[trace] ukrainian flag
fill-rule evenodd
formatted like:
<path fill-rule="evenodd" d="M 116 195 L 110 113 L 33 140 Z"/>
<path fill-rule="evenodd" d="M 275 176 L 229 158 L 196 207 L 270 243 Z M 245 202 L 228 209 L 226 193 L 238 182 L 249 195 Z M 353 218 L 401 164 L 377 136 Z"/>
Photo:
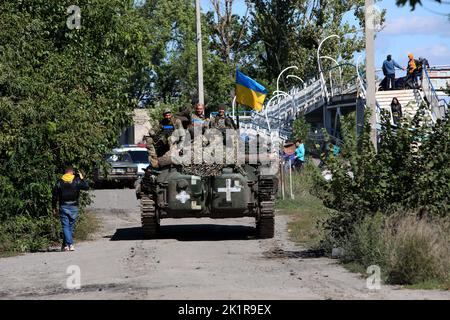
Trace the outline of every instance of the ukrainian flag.
<path fill-rule="evenodd" d="M 252 108 L 257 111 L 261 111 L 263 107 L 264 100 L 268 92 L 263 86 L 254 80 L 245 75 L 237 69 L 236 72 L 236 101 L 241 104 Z"/>

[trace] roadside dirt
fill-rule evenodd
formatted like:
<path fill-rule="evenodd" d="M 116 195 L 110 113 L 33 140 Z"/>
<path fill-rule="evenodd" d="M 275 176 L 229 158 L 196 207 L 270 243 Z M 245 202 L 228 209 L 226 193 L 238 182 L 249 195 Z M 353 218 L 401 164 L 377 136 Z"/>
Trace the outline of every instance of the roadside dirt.
<path fill-rule="evenodd" d="M 365 278 L 347 271 L 334 260 L 317 256 L 288 240 L 286 227 L 289 217 L 280 215 L 276 217 L 276 235 L 274 239 L 260 240 L 254 238 L 254 219 L 230 219 L 220 220 L 202 219 L 162 220 L 162 238 L 157 240 L 142 240 L 141 234 L 138 203 L 134 196 L 134 190 L 96 190 L 94 202 L 90 209 L 102 220 L 102 227 L 93 240 L 76 244 L 76 252 L 60 252 L 56 250 L 0 259 L 0 299 L 262 299 L 450 299 L 450 291 L 409 290 L 398 287 L 382 285 L 380 290 L 368 290 Z M 66 269 L 73 265 L 79 266 L 81 273 L 81 289 L 67 289 L 66 282 L 69 276 Z"/>

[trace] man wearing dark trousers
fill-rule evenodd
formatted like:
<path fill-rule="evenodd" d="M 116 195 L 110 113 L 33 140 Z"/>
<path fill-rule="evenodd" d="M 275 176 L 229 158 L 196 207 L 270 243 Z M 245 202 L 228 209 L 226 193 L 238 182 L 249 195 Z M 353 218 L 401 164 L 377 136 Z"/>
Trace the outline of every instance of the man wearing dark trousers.
<path fill-rule="evenodd" d="M 384 74 L 386 78 L 385 81 L 385 85 L 384 89 L 387 90 L 395 90 L 395 68 L 397 68 L 405 70 L 392 59 L 391 55 L 388 55 L 386 60 L 383 63 L 382 69 Z"/>
<path fill-rule="evenodd" d="M 62 251 L 74 251 L 73 236 L 75 225 L 79 212 L 78 203 L 80 194 L 80 190 L 88 190 L 89 187 L 87 182 L 83 180 L 83 176 L 81 173 L 75 174 L 72 167 L 66 167 L 64 175 L 60 178 L 57 181 L 53 191 L 52 207 L 55 214 L 57 214 L 57 206 L 59 202 L 59 215 L 63 232 L 63 238 Z"/>

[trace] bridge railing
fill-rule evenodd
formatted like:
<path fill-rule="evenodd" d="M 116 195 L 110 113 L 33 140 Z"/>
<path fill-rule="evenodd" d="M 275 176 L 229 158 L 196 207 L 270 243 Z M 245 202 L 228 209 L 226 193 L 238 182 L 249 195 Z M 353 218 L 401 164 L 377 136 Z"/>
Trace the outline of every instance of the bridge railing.
<path fill-rule="evenodd" d="M 327 90 L 326 95 L 328 97 L 332 97 L 352 92 L 356 89 L 358 79 L 357 75 L 354 71 L 355 69 L 355 65 L 350 63 L 343 63 L 334 66 L 324 70 L 323 73 L 325 82 L 325 86 L 323 86 L 323 90 Z"/>
<path fill-rule="evenodd" d="M 279 130 L 282 135 L 287 135 L 292 129 L 292 123 L 298 113 L 308 111 L 308 109 L 321 107 L 325 104 L 324 96 L 332 97 L 338 95 L 355 91 L 358 86 L 358 76 L 354 73 L 355 65 L 348 63 L 344 63 L 324 70 L 325 77 L 327 85 L 323 86 L 319 76 L 313 77 L 305 81 L 305 86 L 291 88 L 286 94 L 281 95 L 270 105 L 266 104 L 261 113 L 252 113 L 252 123 L 266 130 L 270 125 L 270 130 Z M 338 71 L 338 76 L 334 78 Z M 325 95 L 324 90 L 328 90 Z"/>
<path fill-rule="evenodd" d="M 432 117 L 434 121 L 437 119 L 442 119 L 448 111 L 448 106 L 445 100 L 439 98 L 436 92 L 429 76 L 428 71 L 425 66 L 422 70 L 422 80 L 421 85 L 425 99 L 429 106 L 430 106 L 431 110 Z"/>
<path fill-rule="evenodd" d="M 357 68 L 356 69 L 358 80 L 357 84 L 358 92 L 360 92 L 361 96 L 365 101 L 366 98 L 366 89 L 367 85 L 366 84 L 365 75 L 361 73 L 361 71 Z M 376 108 L 376 118 L 377 128 L 378 130 L 381 126 L 381 108 L 377 100 L 375 100 Z M 393 116 L 391 111 L 390 109 L 386 111 L 390 112 L 391 124 L 394 124 L 393 120 Z M 365 107 L 367 107 L 367 103 L 364 103 Z"/>

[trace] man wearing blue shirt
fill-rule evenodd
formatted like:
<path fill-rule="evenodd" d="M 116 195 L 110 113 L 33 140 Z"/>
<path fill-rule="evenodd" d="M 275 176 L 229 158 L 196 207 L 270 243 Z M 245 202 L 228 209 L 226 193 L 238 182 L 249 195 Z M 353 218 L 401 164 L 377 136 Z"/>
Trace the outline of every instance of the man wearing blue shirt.
<path fill-rule="evenodd" d="M 383 63 L 382 69 L 384 74 L 386 78 L 385 86 L 385 90 L 395 89 L 395 67 L 399 68 L 400 69 L 405 70 L 405 69 L 396 63 L 391 57 L 391 55 L 387 55 L 387 58 Z"/>

